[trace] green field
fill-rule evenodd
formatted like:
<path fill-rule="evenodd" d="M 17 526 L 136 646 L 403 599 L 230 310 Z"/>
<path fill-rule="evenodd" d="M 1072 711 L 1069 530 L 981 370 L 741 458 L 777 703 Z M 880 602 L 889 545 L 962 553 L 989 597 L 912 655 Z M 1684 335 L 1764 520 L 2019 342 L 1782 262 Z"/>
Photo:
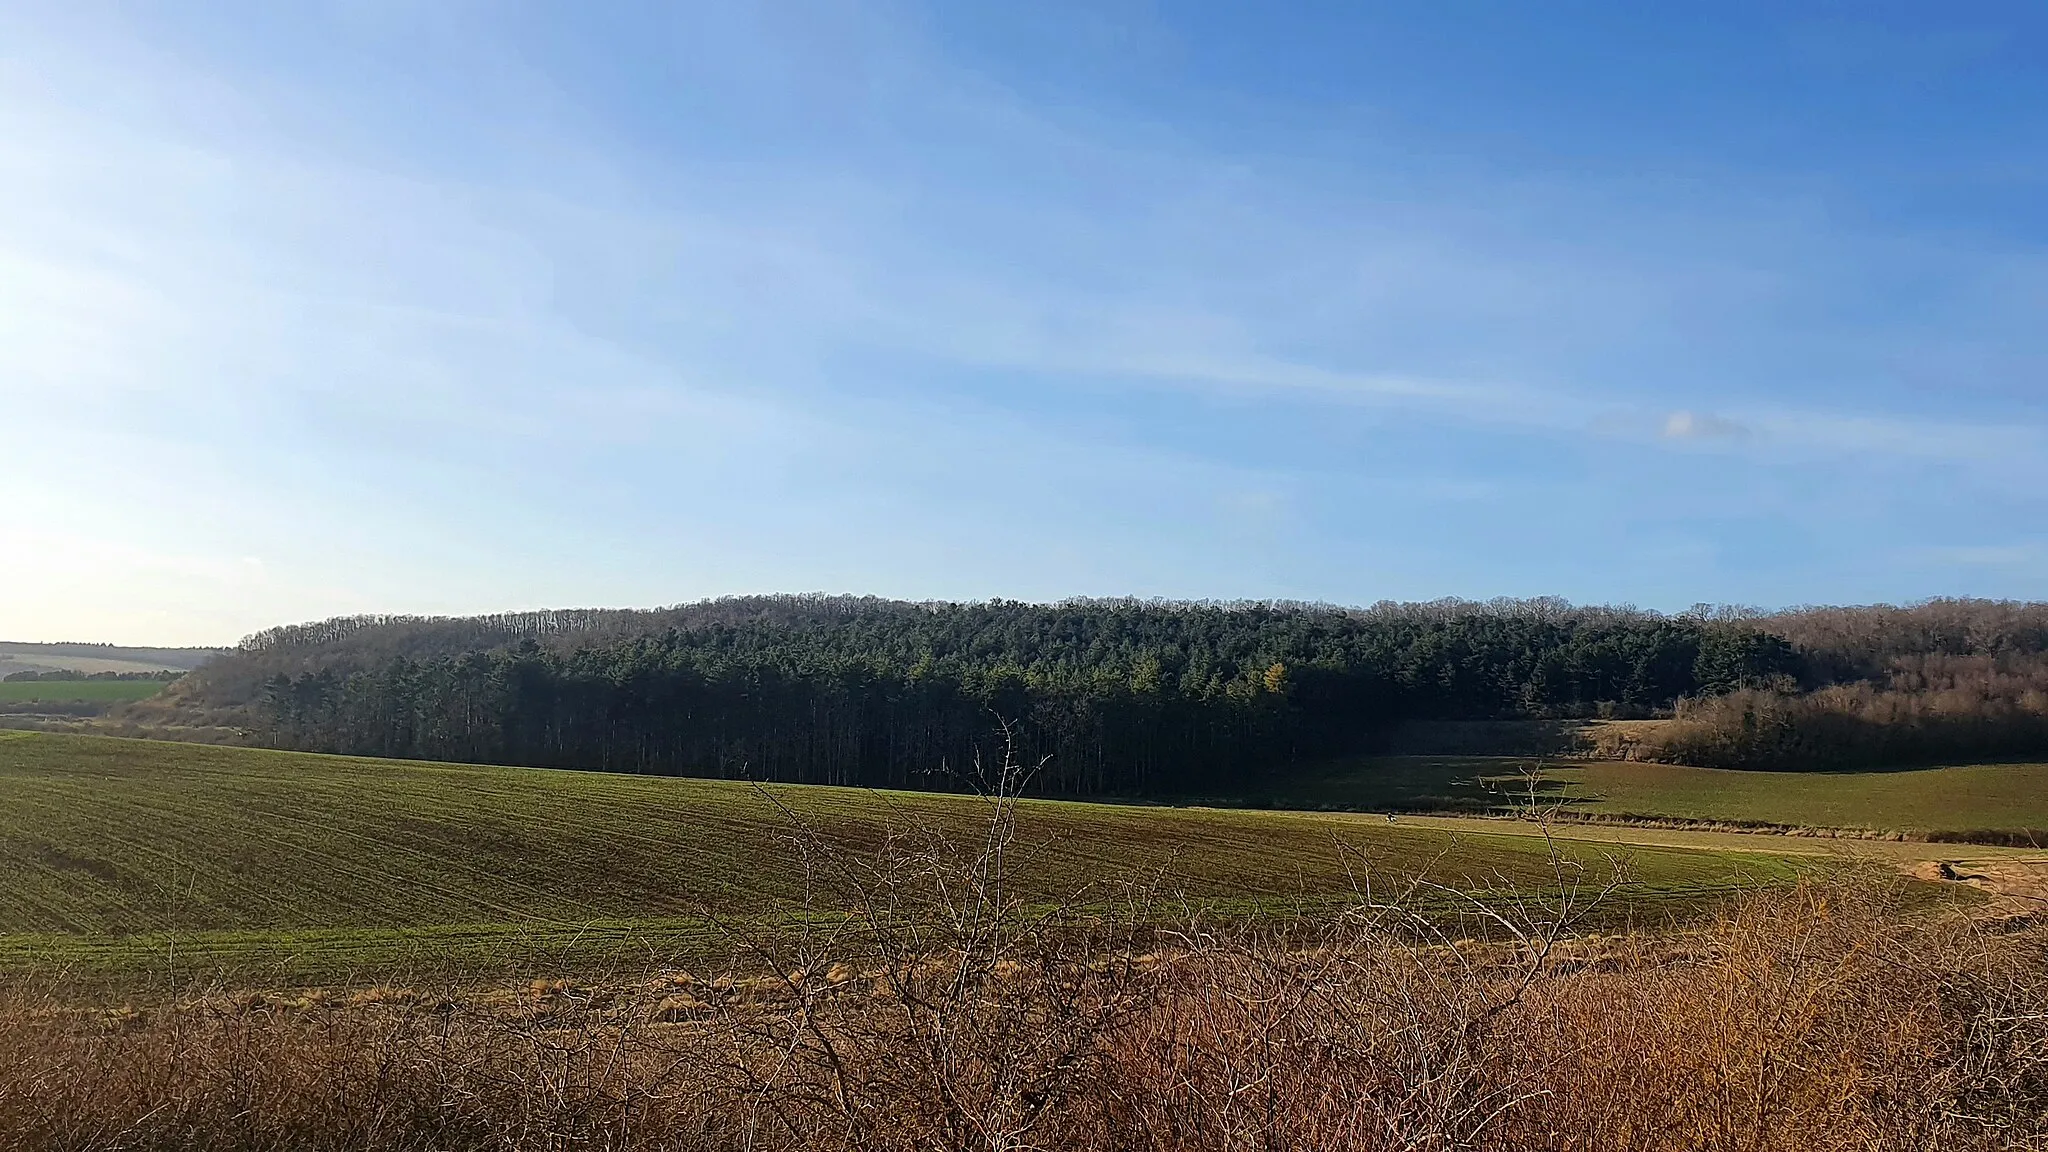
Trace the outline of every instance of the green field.
<path fill-rule="evenodd" d="M 1566 761 L 1544 764 L 1514 757 L 1384 757 L 1336 764 L 1282 791 L 1274 801 L 1302 807 L 1423 810 L 1495 810 L 1527 802 L 1525 772 L 1540 768 L 1539 801 L 1591 816 L 1899 832 L 1914 835 L 2025 841 L 2032 833 L 2048 844 L 2048 764 L 1984 764 L 1861 773 L 1756 772 L 1632 762 Z"/>
<path fill-rule="evenodd" d="M 148 698 L 162 691 L 167 682 L 155 680 L 97 680 L 43 681 L 0 681 L 0 703 L 67 702 L 124 703 Z"/>
<path fill-rule="evenodd" d="M 1981 764 L 1883 772 L 1843 773 L 1747 772 L 1655 764 L 1598 762 L 1553 770 L 1548 774 L 1562 785 L 1561 796 L 1575 808 L 1604 815 L 1645 815 L 1707 821 L 1749 822 L 1955 835 L 1984 834 L 2023 837 L 2032 832 L 2048 844 L 2048 764 Z"/>
<path fill-rule="evenodd" d="M 245 962 L 319 974 L 424 953 L 494 957 L 537 956 L 568 948 L 701 950 L 710 934 L 707 919 L 824 908 L 805 900 L 805 876 L 780 802 L 803 817 L 843 859 L 867 859 L 892 830 L 936 830 L 967 839 L 986 826 L 986 804 L 970 797 L 664 778 L 375 760 L 82 736 L 0 733 L 0 959 L 75 963 L 178 956 L 184 963 Z M 1420 874 L 1460 888 L 1543 887 L 1555 879 L 1541 840 L 1389 825 L 1378 817 L 1027 801 L 1020 814 L 1021 884 L 1048 899 L 1092 884 L 1157 874 L 1169 891 L 1226 908 L 1262 910 L 1343 896 L 1368 872 L 1382 885 Z M 1789 878 L 1799 865 L 1758 853 L 1624 848 L 1634 881 L 1624 907 L 1655 917 L 1737 887 Z M 1613 846 L 1575 845 L 1567 850 L 1602 874 Z"/>

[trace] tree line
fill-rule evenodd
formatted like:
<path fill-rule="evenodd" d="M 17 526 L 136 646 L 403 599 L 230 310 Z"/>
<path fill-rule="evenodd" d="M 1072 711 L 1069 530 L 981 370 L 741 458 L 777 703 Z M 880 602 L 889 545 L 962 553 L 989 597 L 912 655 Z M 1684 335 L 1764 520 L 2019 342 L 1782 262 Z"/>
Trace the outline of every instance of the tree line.
<path fill-rule="evenodd" d="M 1840 770 L 2033 756 L 2048 752 L 2048 669 L 2035 662 L 1984 656 L 1915 655 L 1898 657 L 1884 677 L 1826 686 L 1807 692 L 1749 689 L 1679 701 L 1674 720 L 1649 733 L 1630 751 L 1635 757 L 1702 766 L 1781 770 Z"/>
<path fill-rule="evenodd" d="M 1336 608 L 1317 605 L 1135 602 L 916 604 L 860 598 L 756 597 L 635 614 L 591 613 L 443 620 L 348 620 L 262 634 L 177 687 L 189 702 L 228 701 L 239 690 L 261 738 L 280 746 L 359 754 L 891 787 L 951 785 L 992 754 L 1001 723 L 1027 762 L 1045 761 L 1038 789 L 1061 795 L 1150 795 L 1252 790 L 1303 761 L 1368 750 L 1402 721 L 1652 715 L 1689 696 L 1798 682 L 1803 661 L 1791 643 L 1747 621 L 1568 606 L 1555 600 Z"/>

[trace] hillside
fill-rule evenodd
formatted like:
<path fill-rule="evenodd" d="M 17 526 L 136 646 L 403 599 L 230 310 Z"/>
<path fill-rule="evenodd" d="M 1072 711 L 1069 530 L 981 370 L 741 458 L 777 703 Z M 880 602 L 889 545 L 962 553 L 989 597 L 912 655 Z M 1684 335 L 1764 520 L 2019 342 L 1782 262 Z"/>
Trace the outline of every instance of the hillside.
<path fill-rule="evenodd" d="M 223 654 L 222 650 L 202 648 L 144 648 L 97 644 L 33 643 L 0 641 L 0 681 L 17 672 L 68 672 L 88 675 L 100 673 L 145 673 L 161 671 L 190 671 Z"/>
<path fill-rule="evenodd" d="M 0 716 L 18 717 L 98 715 L 116 706 L 150 698 L 165 689 L 165 681 L 156 679 L 66 679 L 0 680 Z"/>
<path fill-rule="evenodd" d="M 1261 800 L 1295 807 L 1483 812 L 1526 807 L 1530 772 L 1538 775 L 1538 803 L 1556 806 L 1565 817 L 1789 827 L 1816 831 L 1894 834 L 1932 841 L 2048 846 L 2048 765 L 2037 763 L 1988 763 L 1873 772 L 1769 772 L 1706 768 L 1646 762 L 1541 760 L 1527 757 L 1463 756 L 1387 756 L 1335 762 L 1317 767 Z"/>
<path fill-rule="evenodd" d="M 707 915 L 754 916 L 799 905 L 806 883 L 781 804 L 814 824 L 836 850 L 866 858 L 890 831 L 972 837 L 986 827 L 983 801 L 964 797 L 566 772 L 374 760 L 93 737 L 0 733 L 0 956 L 108 957 L 163 948 L 174 931 L 181 956 L 232 955 L 318 963 L 323 952 L 356 960 L 385 948 L 430 949 L 441 939 L 512 957 L 515 942 L 592 933 L 699 932 Z M 1324 899 L 1353 892 L 1363 870 L 1383 885 L 1421 874 L 1455 886 L 1543 888 L 1556 882 L 1540 839 L 1448 833 L 1344 815 L 1205 810 L 1030 801 L 1020 815 L 1021 884 L 1050 898 L 1090 885 L 1156 875 L 1173 893 L 1230 904 Z M 1636 883 L 1625 902 L 1643 916 L 1662 906 L 1792 874 L 1789 862 L 1762 853 L 1628 849 Z M 1609 847 L 1577 845 L 1569 853 L 1604 874 Z"/>
<path fill-rule="evenodd" d="M 1907 607 L 1809 608 L 1774 615 L 1701 610 L 1674 616 L 1545 600 L 1339 606 L 1110 600 L 915 604 L 868 597 L 733 597 L 652 611 L 584 610 L 467 618 L 353 617 L 260 632 L 150 703 L 125 708 L 121 722 L 216 733 L 272 746 L 347 754 L 909 788 L 991 755 L 1001 721 L 1023 759 L 1048 765 L 1036 783 L 1046 795 L 1122 797 L 1265 791 L 1321 759 L 1391 750 L 1400 732 L 1426 722 L 1522 723 L 1674 717 L 1611 755 L 1714 767 L 1835 770 L 2048 755 L 2048 605 L 1940 600 Z"/>
<path fill-rule="evenodd" d="M 1317 758 L 1369 750 L 1406 721 L 1643 715 L 1672 709 L 1681 698 L 1793 675 L 1797 656 L 1786 642 L 1743 622 L 1534 601 L 1373 606 L 1086 601 L 916 604 L 852 597 L 751 597 L 645 612 L 566 612 L 466 619 L 352 618 L 262 632 L 181 683 L 152 708 L 169 724 L 243 726 L 265 745 L 350 754 L 711 776 L 749 775 L 790 782 L 917 787 L 990 755 L 1004 721 L 1023 761 L 1047 764 L 1036 783 L 1052 796 L 1154 796 L 1261 781 Z"/>
<path fill-rule="evenodd" d="M 1870 772 L 1785 773 L 1713 769 L 1653 763 L 1590 763 L 1552 768 L 1549 774 L 1559 785 L 1559 797 L 1576 810 L 1601 815 L 1892 831 L 1939 840 L 2048 845 L 2048 763 L 1995 763 Z"/>

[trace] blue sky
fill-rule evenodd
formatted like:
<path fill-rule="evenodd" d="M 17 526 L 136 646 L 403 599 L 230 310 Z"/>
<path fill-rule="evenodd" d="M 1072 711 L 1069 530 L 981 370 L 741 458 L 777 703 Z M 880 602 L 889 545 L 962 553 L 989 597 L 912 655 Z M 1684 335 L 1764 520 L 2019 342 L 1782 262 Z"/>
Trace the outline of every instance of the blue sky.
<path fill-rule="evenodd" d="M 1119 595 L 1337 600 L 1546 594 L 1655 607 L 2048 595 L 2048 20 L 2048 7 L 2016 4 L 607 4 L 94 4 L 0 4 L 0 638 L 201 644 L 332 613 L 658 604 L 726 593 L 825 590 L 941 598 Z"/>

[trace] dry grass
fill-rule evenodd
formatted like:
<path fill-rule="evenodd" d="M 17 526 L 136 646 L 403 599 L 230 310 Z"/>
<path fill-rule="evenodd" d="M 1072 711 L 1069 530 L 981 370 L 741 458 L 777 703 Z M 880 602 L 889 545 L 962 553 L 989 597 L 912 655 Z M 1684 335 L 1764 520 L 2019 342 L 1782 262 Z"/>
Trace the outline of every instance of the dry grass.
<path fill-rule="evenodd" d="M 1752 895 L 1688 937 L 1437 941 L 1382 905 L 1323 922 L 1311 941 L 1254 933 L 1193 934 L 1144 954 L 1107 940 L 1020 939 L 999 954 L 956 950 L 741 978 L 672 974 L 598 987 L 551 981 L 470 994 L 381 987 L 343 995 L 215 995 L 154 1009 L 88 1008 L 21 994 L 0 1007 L 0 1146 L 23 1149 L 1114 1148 L 1171 1149 L 2004 1149 L 2048 1147 L 2048 933 L 2039 925 L 1932 918 L 1900 908 L 1887 887 L 1869 879 Z"/>
<path fill-rule="evenodd" d="M 1914 922 L 1874 890 L 1836 887 L 1745 900 L 1673 958 L 1645 940 L 1619 941 L 1603 954 L 1565 959 L 1535 980 L 1503 1011 L 1502 975 L 1395 948 L 1318 966 L 1314 980 L 1250 978 L 1265 962 L 1249 955 L 1192 976 L 1178 1006 L 1122 1040 L 1136 1082 L 1172 1088 L 1147 1092 L 1123 1127 L 1146 1131 L 1154 1148 L 1960 1149 L 2042 1147 L 2048 1131 L 2048 1034 L 2039 1015 L 2048 999 L 2048 958 L 2041 935 L 1995 935 L 1959 923 Z"/>
<path fill-rule="evenodd" d="M 485 990 L 386 986 L 289 994 L 218 990 L 151 1007 L 93 1005 L 18 987 L 0 1006 L 0 1147 L 34 1150 L 320 1150 L 819 1149 L 1450 1150 L 1862 1150 L 2048 1148 L 2048 924 L 1931 909 L 1881 874 L 1844 875 L 1742 897 L 1687 932 L 1600 938 L 1583 933 L 1617 881 L 1554 851 L 1546 884 L 1476 895 L 1407 876 L 1389 893 L 1361 870 L 1350 906 L 1289 922 L 1173 917 L 1154 888 L 1090 891 L 1048 908 L 1029 887 L 1045 846 L 1019 832 L 1014 771 L 1006 766 L 981 830 L 907 829 L 862 854 L 844 851 L 825 826 L 783 807 L 808 913 L 772 932 L 734 922 L 735 962 L 718 972 L 652 971 L 632 980 L 547 978 Z"/>

